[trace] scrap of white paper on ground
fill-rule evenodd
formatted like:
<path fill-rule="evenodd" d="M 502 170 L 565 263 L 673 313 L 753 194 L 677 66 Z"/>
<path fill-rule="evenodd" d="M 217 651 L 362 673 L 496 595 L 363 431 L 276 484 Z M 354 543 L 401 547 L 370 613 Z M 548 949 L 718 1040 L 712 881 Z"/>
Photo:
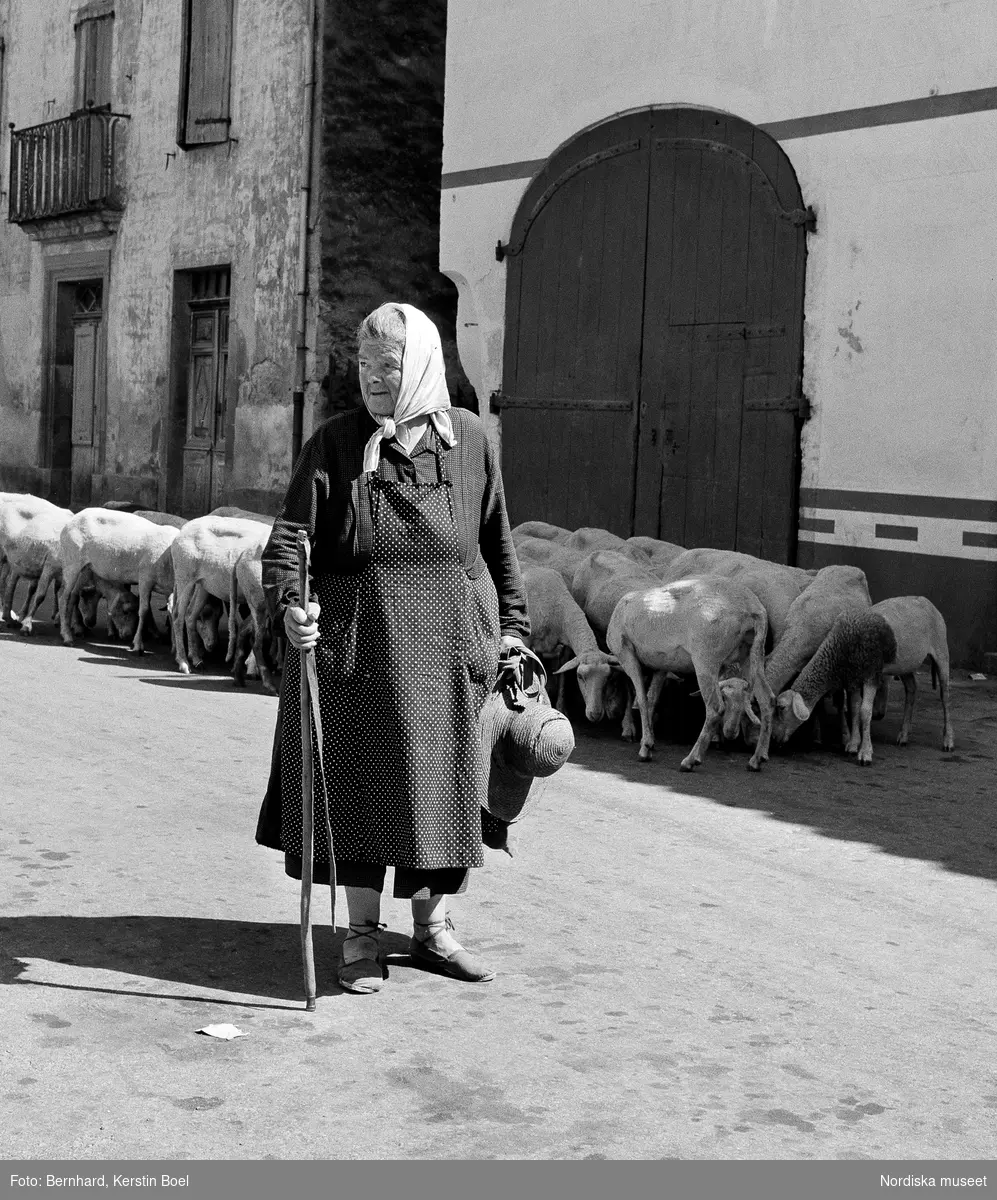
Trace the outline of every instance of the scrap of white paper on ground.
<path fill-rule="evenodd" d="M 213 1024 L 201 1028 L 195 1031 L 213 1037 L 228 1040 L 243 1036 L 249 1036 L 246 1032 L 242 1031 L 232 1024 Z"/>

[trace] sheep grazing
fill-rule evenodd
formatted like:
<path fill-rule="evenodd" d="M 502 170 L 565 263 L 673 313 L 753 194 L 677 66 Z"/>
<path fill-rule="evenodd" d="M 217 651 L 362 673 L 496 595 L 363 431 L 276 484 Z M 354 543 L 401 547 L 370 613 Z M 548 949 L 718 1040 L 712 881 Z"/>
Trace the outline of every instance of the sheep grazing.
<path fill-rule="evenodd" d="M 872 606 L 865 574 L 859 568 L 836 565 L 822 568 L 787 609 L 784 631 L 766 661 L 766 674 L 773 688 L 777 693 L 783 690 L 814 655 L 831 629 L 837 617 L 844 612 L 866 610 Z"/>
<path fill-rule="evenodd" d="M 680 766 L 687 771 L 700 764 L 713 736 L 719 730 L 725 713 L 725 691 L 720 682 L 720 672 L 729 664 L 747 664 L 747 686 L 759 707 L 759 738 L 748 768 L 756 771 L 767 757 L 773 710 L 773 694 L 765 677 L 763 656 L 768 622 L 764 607 L 751 591 L 733 580 L 704 575 L 623 595 L 613 612 L 607 634 L 608 644 L 631 680 L 643 724 L 639 760 L 649 761 L 654 745 L 654 711 L 667 674 L 696 675 L 707 714 L 697 741 Z M 649 688 L 645 691 L 642 667 L 654 672 Z M 624 736 L 633 736 L 629 709 L 624 722 Z M 731 698 L 745 689 L 735 680 Z M 738 711 L 734 719 L 735 729 L 742 713 Z"/>
<path fill-rule="evenodd" d="M 530 647 L 542 661 L 559 660 L 564 650 L 569 648 L 573 656 L 552 674 L 559 676 L 554 707 L 564 712 L 563 678 L 568 671 L 576 669 L 578 685 L 584 699 L 586 719 L 594 723 L 602 720 L 606 710 L 606 690 L 614 667 L 619 665 L 614 657 L 600 649 L 596 638 L 582 610 L 572 597 L 560 573 L 551 567 L 531 566 L 523 571 L 531 624 Z"/>
<path fill-rule="evenodd" d="M 954 751 L 954 734 L 950 718 L 949 675 L 949 656 L 946 624 L 940 612 L 925 596 L 906 596 L 887 599 L 873 606 L 871 611 L 880 615 L 887 621 L 895 636 L 897 646 L 896 657 L 884 667 L 884 680 L 877 694 L 877 705 L 881 704 L 881 711 L 877 713 L 875 704 L 873 718 L 884 715 L 889 676 L 900 678 L 905 690 L 905 704 L 902 727 L 897 740 L 897 746 L 907 746 L 909 738 L 917 690 L 915 671 L 928 659 L 931 663 L 933 684 L 939 686 L 943 717 L 943 751 Z"/>
<path fill-rule="evenodd" d="M 660 586 L 660 581 L 644 564 L 623 553 L 615 551 L 596 551 L 580 560 L 572 579 L 571 591 L 597 636 L 604 638 L 614 611 L 622 596 L 631 591 Z"/>
<path fill-rule="evenodd" d="M 138 622 L 131 648 L 137 655 L 144 652 L 143 631 L 146 621 L 151 619 L 151 597 L 154 590 L 167 597 L 173 589 L 173 572 L 170 548 L 179 531 L 171 526 L 157 526 L 131 512 L 88 507 L 66 523 L 61 533 L 59 550 L 63 573 L 63 591 L 60 601 L 60 633 L 65 644 L 72 645 L 75 630 L 71 626 L 70 617 L 85 581 L 84 569 L 89 566 L 95 575 L 109 582 L 127 587 L 136 583 L 139 591 Z"/>
<path fill-rule="evenodd" d="M 583 555 L 581 551 L 569 548 L 555 541 L 536 537 L 522 537 L 515 543 L 516 553 L 522 567 L 537 566 L 545 566 L 557 570 L 561 575 L 566 585 L 570 587 L 575 570 Z"/>
<path fill-rule="evenodd" d="M 176 535 L 171 547 L 175 585 L 175 597 L 173 615 L 174 650 L 179 670 L 186 675 L 203 664 L 203 650 L 211 648 L 203 644 L 198 618 L 210 595 L 223 601 L 229 599 L 233 568 L 244 550 L 266 543 L 269 533 L 268 522 L 247 518 L 207 516 L 189 521 Z M 238 613 L 230 615 L 230 620 L 238 621 Z"/>
<path fill-rule="evenodd" d="M 795 730 L 809 718 L 819 700 L 831 692 L 844 691 L 851 707 L 851 729 L 845 752 L 857 755 L 859 763 L 866 765 L 873 760 L 870 730 L 875 695 L 882 681 L 885 666 L 897 660 L 897 640 L 887 620 L 878 612 L 856 609 L 839 614 L 817 651 L 796 678 L 793 687 L 778 695 L 771 736 L 777 744 L 785 743 Z"/>
<path fill-rule="evenodd" d="M 584 555 L 600 549 L 607 550 L 621 550 L 625 544 L 624 539 L 602 528 L 582 527 L 571 533 L 564 543 L 565 547 L 580 555 Z"/>
<path fill-rule="evenodd" d="M 542 521 L 526 521 L 514 527 L 511 532 L 514 543 L 525 537 L 532 537 L 563 543 L 571 536 L 571 531 L 565 528 Z"/>
<path fill-rule="evenodd" d="M 264 688 L 273 695 L 277 692 L 267 655 L 267 645 L 271 624 L 262 583 L 262 562 L 263 542 L 242 551 L 232 568 L 229 601 L 229 635 L 226 661 L 233 662 L 231 673 L 236 686 L 244 686 L 247 661 L 251 647 Z M 240 602 L 245 602 L 249 609 L 249 617 L 240 623 L 239 612 Z"/>
<path fill-rule="evenodd" d="M 19 620 L 12 610 L 15 591 L 20 578 L 31 580 L 31 586 L 27 604 L 28 626 L 24 632 L 31 633 L 30 617 L 42 602 L 51 583 L 59 584 L 58 572 L 53 569 L 46 570 L 46 562 L 54 555 L 57 563 L 60 532 L 73 515 L 70 510 L 58 508 L 31 497 L 24 501 L 16 500 L 6 502 L 0 511 L 0 544 L 6 560 L 7 569 L 0 616 L 0 622 L 14 624 Z"/>

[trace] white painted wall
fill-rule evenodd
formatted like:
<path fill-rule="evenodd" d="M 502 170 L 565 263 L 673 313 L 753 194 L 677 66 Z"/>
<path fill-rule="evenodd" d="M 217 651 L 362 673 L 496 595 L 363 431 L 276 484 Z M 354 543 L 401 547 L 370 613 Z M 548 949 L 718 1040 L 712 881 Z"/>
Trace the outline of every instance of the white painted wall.
<path fill-rule="evenodd" d="M 805 340 L 805 389 L 815 406 L 804 432 L 803 486 L 988 499 L 997 495 L 997 205 L 997 113 L 988 112 L 783 141 L 800 179 L 804 197 L 818 212 L 818 231 L 809 237 Z M 639 106 L 683 103 L 723 109 L 757 124 L 994 85 L 992 47 L 997 44 L 997 6 L 989 0 L 956 2 L 870 0 L 668 0 L 450 0 L 443 173 L 545 158 L 584 127 Z M 501 385 L 506 266 L 494 260 L 495 240 L 505 240 L 528 179 L 445 189 L 441 201 L 441 267 L 459 285 L 460 352 L 481 400 Z"/>

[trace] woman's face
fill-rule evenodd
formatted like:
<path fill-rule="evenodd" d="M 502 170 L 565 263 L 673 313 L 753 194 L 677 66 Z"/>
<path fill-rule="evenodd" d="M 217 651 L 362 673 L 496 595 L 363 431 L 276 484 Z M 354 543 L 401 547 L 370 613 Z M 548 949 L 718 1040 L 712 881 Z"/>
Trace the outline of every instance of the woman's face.
<path fill-rule="evenodd" d="M 365 403 L 372 414 L 391 417 L 395 409 L 401 385 L 402 348 L 396 344 L 378 340 L 365 340 L 360 342 L 358 358 L 360 386 Z"/>

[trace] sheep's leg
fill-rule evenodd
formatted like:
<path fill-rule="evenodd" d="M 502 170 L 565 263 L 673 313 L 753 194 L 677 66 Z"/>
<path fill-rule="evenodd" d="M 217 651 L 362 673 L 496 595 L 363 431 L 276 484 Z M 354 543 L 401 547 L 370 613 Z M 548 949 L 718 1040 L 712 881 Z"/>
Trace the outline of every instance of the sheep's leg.
<path fill-rule="evenodd" d="M 871 724 L 877 686 L 876 680 L 870 680 L 865 682 L 860 695 L 858 718 L 856 723 L 860 725 L 861 733 L 861 743 L 858 753 L 858 760 L 860 764 L 867 765 L 872 762 L 873 754 L 871 739 Z"/>
<path fill-rule="evenodd" d="M 140 655 L 145 653 L 143 632 L 145 623 L 151 612 L 151 599 L 153 588 L 153 580 L 139 580 L 139 597 L 138 620 L 131 650 L 135 654 Z"/>
<path fill-rule="evenodd" d="M 704 755 L 708 749 L 714 732 L 719 730 L 723 715 L 723 699 L 718 684 L 717 675 L 709 676 L 697 668 L 696 674 L 700 692 L 706 709 L 704 724 L 697 740 L 692 749 L 680 765 L 682 770 L 690 771 L 697 765 L 702 763 Z"/>
<path fill-rule="evenodd" d="M 667 680 L 667 671 L 662 670 L 653 673 L 650 684 L 647 690 L 647 701 L 652 730 L 656 720 L 657 708 L 662 690 Z"/>
<path fill-rule="evenodd" d="M 840 727 L 840 740 L 842 747 L 847 747 L 849 743 L 851 735 L 849 724 L 849 706 L 847 694 L 843 691 L 835 693 L 839 712 L 838 712 Z M 847 751 L 852 754 L 855 751 Z M 855 710 L 853 705 L 853 715 Z"/>
<path fill-rule="evenodd" d="M 877 689 L 872 716 L 872 720 L 880 720 L 885 716 L 888 705 L 890 678 L 886 675 Z"/>
<path fill-rule="evenodd" d="M 197 618 L 207 601 L 208 593 L 202 582 L 195 585 L 193 597 L 188 606 L 185 621 L 189 659 L 192 670 L 197 671 L 202 670 L 205 651 L 204 645 L 197 630 Z"/>
<path fill-rule="evenodd" d="M 943 750 L 950 751 L 955 749 L 954 732 L 950 717 L 949 661 L 947 647 L 942 639 L 941 653 L 932 654 L 931 659 L 938 682 L 943 714 Z"/>
<path fill-rule="evenodd" d="M 272 694 L 278 694 L 267 659 L 265 644 L 265 621 L 259 618 L 255 610 L 252 614 L 252 623 L 254 631 L 254 652 L 260 673 L 261 681 L 266 691 Z"/>
<path fill-rule="evenodd" d="M 849 691 L 848 695 L 849 707 L 851 715 L 851 726 L 845 747 L 845 752 L 850 755 L 858 754 L 860 748 L 861 740 L 861 716 L 862 688 L 857 688 Z"/>
<path fill-rule="evenodd" d="M 567 715 L 566 711 L 567 701 L 567 672 L 558 675 L 555 670 L 554 678 L 555 682 L 555 695 L 553 699 L 553 708 L 563 715 Z M 569 652 L 563 647 L 557 661 L 557 667 L 561 666 L 568 661 Z"/>
<path fill-rule="evenodd" d="M 240 630 L 234 646 L 232 667 L 230 673 L 236 686 L 244 686 L 247 672 L 246 668 L 249 654 L 249 623 L 245 622 Z"/>
<path fill-rule="evenodd" d="M 619 655 L 620 663 L 632 683 L 642 723 L 641 742 L 638 754 L 639 760 L 645 762 L 649 761 L 654 747 L 653 725 L 650 719 L 647 694 L 645 689 L 641 665 L 630 643 L 623 639 Z"/>
<path fill-rule="evenodd" d="M 174 652 L 179 671 L 184 674 L 190 674 L 191 668 L 187 658 L 185 646 L 185 621 L 187 610 L 196 587 L 196 583 L 192 582 L 185 585 L 182 592 L 178 591 L 174 592 L 174 605 L 172 615 L 172 620 L 174 639 Z"/>
<path fill-rule="evenodd" d="M 896 742 L 897 746 L 907 746 L 911 727 L 917 691 L 916 677 L 912 673 L 901 677 L 905 693 L 905 704 L 901 730 Z M 875 716 L 875 705 L 872 715 Z"/>
<path fill-rule="evenodd" d="M 59 597 L 59 613 L 60 635 L 65 645 L 73 645 L 73 634 L 71 630 L 69 618 L 69 599 L 79 574 L 71 567 L 64 566 L 61 593 Z"/>
<path fill-rule="evenodd" d="M 10 566 L 3 593 L 2 603 L 0 603 L 0 624 L 14 624 L 11 610 L 14 598 L 14 594 L 19 577 L 15 569 Z"/>
<path fill-rule="evenodd" d="M 636 739 L 636 728 L 633 716 L 634 707 L 636 703 L 635 691 L 631 680 L 627 677 L 625 706 L 622 721 L 621 735 L 623 739 L 631 742 Z"/>
<path fill-rule="evenodd" d="M 748 763 L 748 770 L 760 770 L 761 763 L 768 760 L 774 711 L 774 699 L 771 688 L 764 689 L 756 686 L 753 692 L 753 697 L 758 704 L 760 724 L 758 731 L 758 738 L 754 752 Z"/>
<path fill-rule="evenodd" d="M 26 636 L 30 636 L 32 632 L 35 612 L 44 600 L 49 588 L 53 581 L 55 574 L 55 569 L 50 557 L 46 557 L 40 577 L 33 595 L 22 620 L 20 632 Z"/>

